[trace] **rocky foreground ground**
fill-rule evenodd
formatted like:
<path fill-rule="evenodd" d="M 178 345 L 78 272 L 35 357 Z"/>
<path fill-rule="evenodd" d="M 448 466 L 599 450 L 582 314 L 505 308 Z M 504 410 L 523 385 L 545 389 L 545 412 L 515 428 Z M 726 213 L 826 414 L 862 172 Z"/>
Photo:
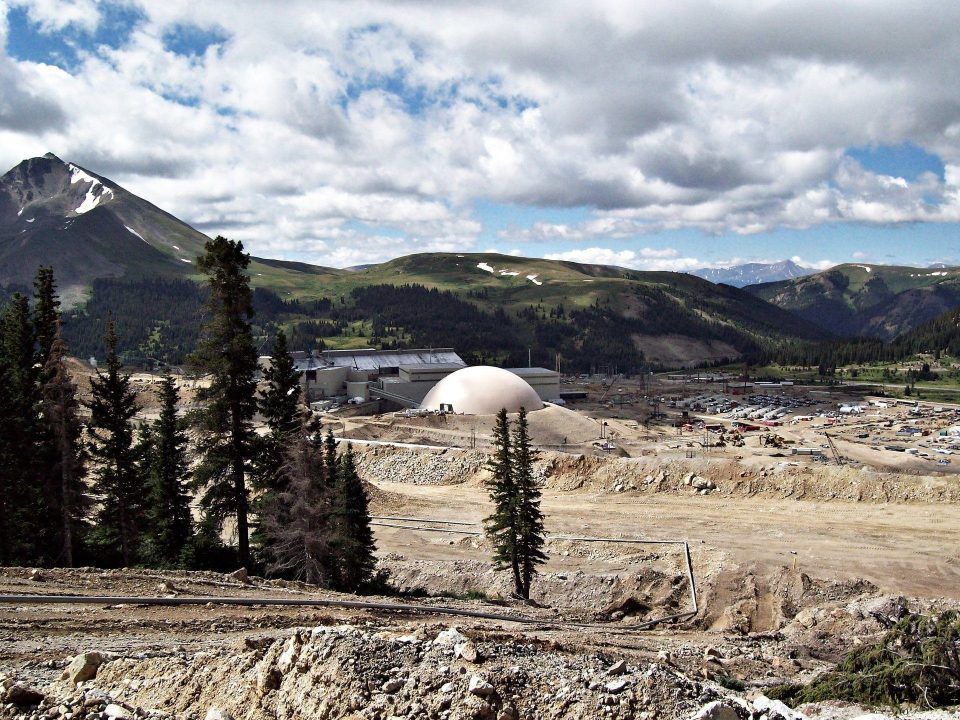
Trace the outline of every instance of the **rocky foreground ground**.
<path fill-rule="evenodd" d="M 846 589 L 843 593 L 808 594 L 767 633 L 729 627 L 714 631 L 694 622 L 637 632 L 622 622 L 571 623 L 547 608 L 524 608 L 481 600 L 433 599 L 423 601 L 455 608 L 538 615 L 543 621 L 529 624 L 448 616 L 437 610 L 391 612 L 345 608 L 229 607 L 208 604 L 174 607 L 118 604 L 85 606 L 0 604 L 0 716 L 52 720 L 132 720 L 136 718 L 176 718 L 180 720 L 259 720 L 269 718 L 421 718 L 510 720 L 524 718 L 688 718 L 723 720 L 863 717 L 869 710 L 835 702 L 791 709 L 765 696 L 769 689 L 784 681 L 802 681 L 831 666 L 846 649 L 873 640 L 883 631 L 883 619 L 909 605 L 922 610 L 923 602 Z M 211 573 L 155 573 L 144 571 L 53 570 L 35 573 L 19 568 L 0 569 L 0 593 L 55 593 L 229 597 L 321 597 L 300 584 L 235 578 Z M 911 709 L 910 718 L 958 718 L 960 711 Z"/>

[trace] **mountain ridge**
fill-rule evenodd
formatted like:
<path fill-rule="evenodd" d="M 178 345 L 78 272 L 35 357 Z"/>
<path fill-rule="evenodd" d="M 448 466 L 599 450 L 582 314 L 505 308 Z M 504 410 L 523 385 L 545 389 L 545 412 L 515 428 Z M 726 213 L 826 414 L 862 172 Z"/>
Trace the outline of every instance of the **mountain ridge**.
<path fill-rule="evenodd" d="M 670 366 L 726 361 L 753 354 L 771 340 L 820 339 L 827 335 L 817 327 L 743 290 L 682 273 L 643 271 L 609 266 L 481 253 L 420 253 L 359 269 L 340 270 L 291 261 L 252 258 L 249 272 L 254 289 L 270 289 L 276 299 L 260 298 L 275 310 L 264 322 L 285 324 L 306 343 L 410 342 L 457 345 L 470 330 L 470 317 L 494 335 L 475 339 L 475 357 L 515 357 L 528 347 L 579 358 L 584 367 L 593 353 L 600 361 L 638 368 L 641 363 Z M 106 178 L 52 155 L 26 160 L 0 178 L 0 284 L 29 285 L 37 266 L 52 261 L 66 305 L 87 308 L 70 316 L 77 325 L 73 338 L 85 337 L 92 353 L 104 319 L 85 317 L 84 312 L 110 312 L 139 330 L 124 329 L 130 341 L 142 344 L 162 329 L 183 339 L 194 335 L 177 332 L 157 308 L 174 306 L 183 281 L 202 281 L 193 264 L 208 236 Z M 462 323 L 456 327 L 441 320 L 455 308 Z M 495 329 L 499 325 L 509 330 L 498 349 Z M 436 293 L 452 293 L 440 303 Z M 274 331 L 263 326 L 264 339 Z M 163 349 L 151 345 L 153 356 Z M 298 299 L 312 304 L 296 306 Z"/>
<path fill-rule="evenodd" d="M 37 267 L 55 261 L 59 286 L 66 308 L 82 302 L 94 279 L 100 278 L 141 277 L 198 278 L 193 263 L 210 238 L 172 215 L 107 178 L 74 163 L 64 161 L 51 152 L 43 156 L 26 159 L 0 177 L 0 285 L 29 286 Z M 342 271 L 287 261 L 265 261 L 254 257 L 250 267 L 254 284 L 266 284 L 292 292 L 309 288 L 315 276 Z"/>
<path fill-rule="evenodd" d="M 891 266 L 866 263 L 847 263 L 801 278 L 746 286 L 744 290 L 816 324 L 834 335 L 849 337 L 864 336 L 890 340 L 960 305 L 960 267 L 926 268 L 907 266 Z"/>
<path fill-rule="evenodd" d="M 716 283 L 722 283 L 740 287 L 791 279 L 815 273 L 815 269 L 802 266 L 789 259 L 772 263 L 746 263 L 732 266 L 715 268 L 701 268 L 693 270 L 688 273 Z"/>

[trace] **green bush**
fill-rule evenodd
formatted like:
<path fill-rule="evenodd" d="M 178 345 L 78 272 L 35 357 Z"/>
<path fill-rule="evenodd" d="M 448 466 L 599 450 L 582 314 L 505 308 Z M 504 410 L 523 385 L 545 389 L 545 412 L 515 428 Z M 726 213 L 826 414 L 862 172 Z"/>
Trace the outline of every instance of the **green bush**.
<path fill-rule="evenodd" d="M 878 644 L 860 647 L 849 653 L 834 671 L 820 675 L 807 685 L 784 685 L 773 689 L 768 695 L 791 705 L 835 699 L 850 701 L 866 705 L 892 705 L 911 704 L 932 707 L 950 706 L 960 703 L 960 612 L 950 611 L 937 615 L 908 614 L 892 627 Z"/>

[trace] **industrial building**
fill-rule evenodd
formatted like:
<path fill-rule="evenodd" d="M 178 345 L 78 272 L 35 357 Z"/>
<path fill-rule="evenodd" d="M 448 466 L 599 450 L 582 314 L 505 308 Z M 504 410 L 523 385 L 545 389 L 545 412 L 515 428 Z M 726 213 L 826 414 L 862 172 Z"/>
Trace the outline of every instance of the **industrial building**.
<path fill-rule="evenodd" d="M 559 373 L 545 368 L 525 368 L 505 369 L 486 367 L 469 368 L 452 348 L 396 350 L 365 349 L 321 351 L 312 354 L 300 351 L 292 353 L 296 368 L 301 374 L 304 397 L 307 401 L 321 408 L 350 403 L 372 413 L 399 408 L 445 409 L 468 414 L 488 414 L 480 409 L 499 403 L 492 413 L 503 407 L 516 411 L 521 405 L 528 410 L 543 408 L 543 401 L 557 401 L 560 397 Z M 260 357 L 261 368 L 269 362 L 269 357 Z M 428 398 L 432 391 L 442 386 L 443 390 Z M 485 395 L 490 399 L 481 402 L 480 397 Z"/>

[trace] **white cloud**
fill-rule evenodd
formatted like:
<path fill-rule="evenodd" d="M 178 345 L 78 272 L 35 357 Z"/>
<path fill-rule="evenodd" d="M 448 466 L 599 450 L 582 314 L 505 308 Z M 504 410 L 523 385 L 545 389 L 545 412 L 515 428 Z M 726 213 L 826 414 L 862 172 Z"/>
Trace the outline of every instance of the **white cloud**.
<path fill-rule="evenodd" d="M 664 249 L 642 248 L 637 251 L 625 249 L 621 250 L 599 247 L 591 247 L 556 253 L 549 253 L 543 256 L 547 259 L 570 261 L 589 264 L 613 265 L 642 270 L 676 271 L 681 272 L 700 268 L 708 264 L 691 257 L 681 257 L 679 251 L 672 249 Z"/>
<path fill-rule="evenodd" d="M 827 3 L 806 1 L 666 4 L 560 1 L 546 5 L 516 3 L 336 2 L 238 3 L 169 1 L 140 3 L 146 18 L 117 49 L 79 44 L 80 64 L 69 71 L 0 56 L 0 162 L 10 165 L 47 150 L 89 166 L 203 229 L 242 238 L 254 252 L 302 256 L 329 263 L 369 251 L 370 258 L 437 247 L 474 248 L 483 230 L 471 207 L 477 201 L 593 209 L 588 220 L 572 224 L 544 222 L 499 233 L 504 244 L 575 242 L 594 257 L 604 243 L 679 228 L 752 235 L 780 227 L 805 228 L 824 223 L 960 222 L 960 97 L 952 72 L 960 61 L 960 5 L 926 2 Z M 843 154 L 848 147 L 899 143 L 907 139 L 938 154 L 947 163 L 944 181 L 931 174 L 912 180 L 870 173 Z M 106 3 L 93 0 L 35 0 L 21 4 L 43 32 L 90 32 L 104 19 Z M 164 46 L 164 36 L 178 26 L 214 30 L 225 39 L 196 56 L 177 55 Z M 614 262 L 682 268 L 696 258 L 648 255 L 637 249 L 611 253 Z"/>

